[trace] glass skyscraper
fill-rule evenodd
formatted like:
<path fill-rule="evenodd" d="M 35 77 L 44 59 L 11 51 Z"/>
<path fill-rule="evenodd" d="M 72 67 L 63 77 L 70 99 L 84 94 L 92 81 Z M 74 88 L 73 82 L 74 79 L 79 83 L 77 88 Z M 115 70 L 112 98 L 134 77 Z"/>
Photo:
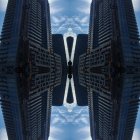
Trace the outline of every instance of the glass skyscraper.
<path fill-rule="evenodd" d="M 135 17 L 132 2 L 131 0 L 124 1 L 120 0 L 93 0 L 91 5 L 90 20 L 89 34 L 88 43 L 88 48 L 86 53 L 80 56 L 79 61 L 79 81 L 81 85 L 87 88 L 88 94 L 88 101 L 90 116 L 91 135 L 93 140 L 131 140 L 133 132 L 139 105 L 139 83 L 140 69 L 139 65 L 140 61 L 140 48 L 138 31 Z"/>
<path fill-rule="evenodd" d="M 47 140 L 49 136 L 50 122 L 50 118 L 52 102 L 52 95 L 54 87 L 60 85 L 61 81 L 61 75 L 62 71 L 61 67 L 61 56 L 53 52 L 52 39 L 50 23 L 50 14 L 49 5 L 47 0 L 9 0 L 7 8 L 4 22 L 1 35 L 0 54 L 0 88 L 1 104 L 8 137 L 9 140 Z"/>
<path fill-rule="evenodd" d="M 72 30 L 83 30 L 78 27 L 80 23 L 86 27 L 86 16 L 80 20 L 77 16 L 71 17 L 57 18 L 53 15 L 52 19 L 57 23 L 56 27 L 60 26 L 57 31 L 68 29 L 65 34 L 51 34 L 50 11 L 48 0 L 9 0 L 8 3 L 2 30 L 0 41 L 0 105 L 3 115 L 7 133 L 9 140 L 48 140 L 50 131 L 51 107 L 58 106 L 55 112 L 55 117 L 52 121 L 52 133 L 53 131 L 53 125 L 66 126 L 62 124 L 68 124 L 66 134 L 73 133 L 86 132 L 79 128 L 87 126 L 88 119 L 82 116 L 88 115 L 82 112 L 82 107 L 88 105 L 89 109 L 90 129 L 92 140 L 131 140 L 133 133 L 138 110 L 140 101 L 140 42 L 133 6 L 131 0 L 92 0 L 90 15 L 89 34 L 77 34 Z M 58 131 L 65 138 L 69 140 L 75 138 L 69 135 L 65 137 L 64 134 Z M 78 131 L 72 128 L 70 123 L 78 128 Z M 70 9 L 69 16 L 72 15 L 73 9 Z M 58 8 L 56 11 L 62 11 Z M 82 11 L 79 7 L 77 10 Z"/>

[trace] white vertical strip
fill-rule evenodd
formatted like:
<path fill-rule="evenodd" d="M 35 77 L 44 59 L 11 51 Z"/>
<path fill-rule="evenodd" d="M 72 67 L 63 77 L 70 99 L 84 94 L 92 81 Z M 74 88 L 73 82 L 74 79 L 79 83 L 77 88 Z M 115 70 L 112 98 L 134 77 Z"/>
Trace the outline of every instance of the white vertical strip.
<path fill-rule="evenodd" d="M 73 102 L 76 106 L 77 104 L 76 94 L 75 90 L 74 81 L 73 76 L 70 82 L 71 82 L 72 93 L 74 102 Z"/>
<path fill-rule="evenodd" d="M 76 46 L 77 37 L 74 33 L 74 36 L 72 36 L 74 40 L 73 43 L 71 56 L 70 58 L 73 65 L 74 59 L 75 50 Z"/>
<path fill-rule="evenodd" d="M 63 105 L 67 104 L 67 99 L 69 86 L 70 82 L 69 83 L 69 78 L 67 77 L 65 90 L 64 96 Z"/>
<path fill-rule="evenodd" d="M 67 41 L 67 36 L 65 34 L 63 37 L 64 42 L 64 46 L 66 55 L 67 65 L 70 59 L 69 56 Z"/>

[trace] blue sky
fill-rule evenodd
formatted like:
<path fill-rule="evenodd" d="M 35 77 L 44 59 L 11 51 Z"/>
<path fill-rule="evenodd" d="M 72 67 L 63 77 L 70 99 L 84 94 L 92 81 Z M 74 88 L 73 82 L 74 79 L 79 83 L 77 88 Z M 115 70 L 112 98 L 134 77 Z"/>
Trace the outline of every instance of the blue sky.
<path fill-rule="evenodd" d="M 52 32 L 55 33 L 63 33 L 67 31 L 68 27 L 71 27 L 75 33 L 88 33 L 88 28 L 89 22 L 88 24 L 89 19 L 90 7 L 91 0 L 50 0 L 51 17 L 52 21 Z"/>
<path fill-rule="evenodd" d="M 88 107 L 78 107 L 78 106 L 74 108 L 72 112 L 68 112 L 66 108 L 62 106 L 63 107 L 53 107 L 52 110 L 52 119 L 51 123 L 50 136 L 49 140 L 83 140 L 91 140 L 90 135 L 89 118 L 88 111 Z"/>
<path fill-rule="evenodd" d="M 49 140 L 91 140 L 90 136 L 89 127 L 89 121 L 88 108 L 86 107 L 75 107 L 73 111 L 72 112 L 68 112 L 66 108 L 62 106 L 63 107 L 53 107 L 52 110 L 51 125 L 50 132 L 50 136 Z M 72 28 L 75 33 L 88 33 L 89 18 L 90 4 L 91 0 L 50 0 L 51 15 L 52 27 L 52 33 L 65 33 L 69 27 Z M 5 12 L 7 0 L 0 0 L 0 32 L 2 26 L 4 14 Z M 139 32 L 140 30 L 140 0 L 133 0 L 137 21 L 139 28 Z M 4 127 L 4 123 L 2 118 L 1 109 L 0 110 L 0 140 L 7 140 L 6 132 Z M 139 140 L 140 136 L 140 119 L 138 119 L 137 120 L 136 127 L 134 133 L 133 140 Z M 140 112 L 139 110 L 138 117 L 139 118 L 140 118 Z"/>

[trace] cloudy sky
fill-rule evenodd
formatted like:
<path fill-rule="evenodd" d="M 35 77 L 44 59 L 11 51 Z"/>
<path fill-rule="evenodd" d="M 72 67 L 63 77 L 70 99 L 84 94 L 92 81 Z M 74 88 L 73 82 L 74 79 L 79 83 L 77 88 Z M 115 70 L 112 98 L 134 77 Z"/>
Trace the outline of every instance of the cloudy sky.
<path fill-rule="evenodd" d="M 52 32 L 55 33 L 65 33 L 69 27 L 72 28 L 75 33 L 88 33 L 89 18 L 90 4 L 91 0 L 50 0 L 51 15 L 52 27 Z M 88 111 L 87 107 L 78 107 L 74 108 L 73 112 L 68 112 L 66 108 L 62 106 L 63 107 L 53 107 L 52 110 L 52 114 L 51 127 L 50 136 L 49 140 L 91 140 L 90 136 L 89 127 L 89 120 Z M 2 25 L 4 16 L 7 2 L 7 0 L 0 0 L 0 32 Z M 135 13 L 137 18 L 137 22 L 139 27 L 139 32 L 140 30 L 140 0 L 133 0 L 134 7 L 135 9 Z M 0 140 L 7 140 L 6 131 L 4 127 L 4 123 L 2 118 L 1 109 L 0 110 Z M 140 119 L 137 119 L 136 125 L 134 133 L 133 140 L 139 140 L 140 136 Z M 140 112 L 139 110 L 138 118 L 140 118 Z"/>
<path fill-rule="evenodd" d="M 55 33 L 63 33 L 67 31 L 68 27 L 69 27 L 73 28 L 74 32 L 79 33 L 87 33 L 88 31 L 88 27 L 89 15 L 88 17 L 90 10 L 90 6 L 91 0 L 50 0 L 51 17 L 52 21 L 52 32 Z"/>
<path fill-rule="evenodd" d="M 72 112 L 68 112 L 66 108 L 62 106 L 63 107 L 53 107 L 52 112 L 52 119 L 51 123 L 50 136 L 49 140 L 83 140 L 91 140 L 90 135 L 89 118 L 88 111 L 88 107 L 78 107 L 78 106 L 74 108 Z"/>

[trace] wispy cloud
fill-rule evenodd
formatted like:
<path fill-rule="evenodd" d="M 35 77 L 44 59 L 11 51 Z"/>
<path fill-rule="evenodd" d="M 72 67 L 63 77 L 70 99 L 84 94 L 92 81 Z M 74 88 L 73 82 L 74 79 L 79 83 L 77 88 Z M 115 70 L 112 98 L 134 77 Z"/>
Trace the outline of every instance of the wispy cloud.
<path fill-rule="evenodd" d="M 89 14 L 90 12 L 90 8 L 91 0 L 82 0 L 80 1 L 84 4 L 80 5 L 79 6 L 77 9 L 78 11 L 84 14 Z"/>
<path fill-rule="evenodd" d="M 79 135 L 80 134 L 83 134 L 84 139 L 82 140 L 84 140 L 86 139 L 84 138 L 89 139 L 91 140 L 90 133 L 90 127 L 88 126 L 86 126 L 78 130 Z"/>
<path fill-rule="evenodd" d="M 63 130 L 59 128 L 53 127 L 54 126 L 50 127 L 50 133 L 49 140 L 60 140 L 59 137 L 59 136 L 63 135 Z"/>
<path fill-rule="evenodd" d="M 140 0 L 132 0 L 135 12 L 136 11 L 140 11 Z"/>
<path fill-rule="evenodd" d="M 66 18 L 62 16 L 61 17 L 53 16 L 51 17 L 52 23 L 52 27 L 56 27 L 61 25 L 59 24 L 63 24 L 61 23 L 65 22 Z"/>
<path fill-rule="evenodd" d="M 50 4 L 51 20 L 52 29 L 52 33 L 58 33 L 62 34 L 66 33 L 68 28 L 72 28 L 75 33 L 79 34 L 84 33 L 88 33 L 89 19 L 90 8 L 91 0 L 76 0 L 72 1 L 66 0 L 49 0 Z"/>
<path fill-rule="evenodd" d="M 66 108 L 62 106 L 63 107 L 52 107 L 51 127 L 50 128 L 50 136 L 49 140 L 60 140 L 61 137 L 61 140 L 91 140 L 90 135 L 89 118 L 89 116 L 88 107 L 75 107 L 73 111 L 74 112 L 68 112 Z"/>
<path fill-rule="evenodd" d="M 50 136 L 48 140 L 60 140 L 55 138 L 54 138 Z"/>
<path fill-rule="evenodd" d="M 132 140 L 140 140 L 140 129 L 135 128 L 134 131 Z"/>
<path fill-rule="evenodd" d="M 51 4 L 60 0 L 48 0 L 49 2 L 49 4 Z"/>
<path fill-rule="evenodd" d="M 60 129 L 55 127 L 51 127 L 50 130 L 50 137 L 54 139 L 59 138 L 57 137 L 63 133 L 63 130 Z"/>
<path fill-rule="evenodd" d="M 92 0 L 81 0 L 81 1 L 91 4 Z"/>
<path fill-rule="evenodd" d="M 1 128 L 0 131 L 0 140 L 8 140 L 7 133 L 5 128 Z"/>
<path fill-rule="evenodd" d="M 3 12 L 6 10 L 8 0 L 0 0 L 0 11 Z"/>
<path fill-rule="evenodd" d="M 89 17 L 87 16 L 81 17 L 75 16 L 70 18 L 65 16 L 61 16 L 57 17 L 58 16 L 52 16 L 51 21 L 52 19 L 52 29 L 53 33 L 62 33 L 62 34 L 66 32 L 67 32 L 68 28 L 72 28 L 73 30 L 73 32 L 78 33 L 87 33 L 88 25 L 89 25 L 88 20 L 89 22 Z"/>
<path fill-rule="evenodd" d="M 50 13 L 53 15 L 57 13 L 59 13 L 63 11 L 63 8 L 62 8 L 58 6 L 50 6 Z"/>
<path fill-rule="evenodd" d="M 81 17 L 75 17 L 75 21 L 79 23 L 81 26 L 86 27 L 88 28 L 89 24 L 89 16 L 85 16 L 83 17 L 79 18 Z"/>
<path fill-rule="evenodd" d="M 89 14 L 90 13 L 90 9 L 87 5 L 86 7 L 82 6 L 76 9 L 78 10 L 78 11 L 85 14 Z"/>
<path fill-rule="evenodd" d="M 80 23 L 87 23 L 88 21 L 88 17 L 86 16 L 82 18 L 78 17 L 73 18 L 76 19 L 74 20 Z"/>
<path fill-rule="evenodd" d="M 51 15 L 54 15 L 59 13 L 62 12 L 64 8 L 63 7 L 59 5 L 60 0 L 49 0 L 50 7 L 50 11 Z"/>

